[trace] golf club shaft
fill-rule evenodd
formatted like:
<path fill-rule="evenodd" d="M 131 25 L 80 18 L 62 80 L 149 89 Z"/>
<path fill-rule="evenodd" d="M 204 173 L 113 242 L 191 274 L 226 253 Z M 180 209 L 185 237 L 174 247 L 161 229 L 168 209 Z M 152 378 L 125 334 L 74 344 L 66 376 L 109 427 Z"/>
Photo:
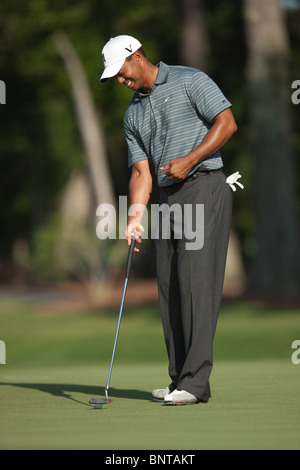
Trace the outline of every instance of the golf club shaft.
<path fill-rule="evenodd" d="M 111 375 L 114 359 L 116 348 L 119 331 L 121 320 L 124 302 L 126 293 L 129 276 L 134 249 L 136 242 L 133 238 L 131 244 L 129 248 L 129 250 L 126 269 L 126 273 L 123 291 L 121 303 L 118 320 L 113 348 L 107 383 L 105 390 L 105 395 L 107 399 L 108 397 L 108 392 L 110 384 Z"/>

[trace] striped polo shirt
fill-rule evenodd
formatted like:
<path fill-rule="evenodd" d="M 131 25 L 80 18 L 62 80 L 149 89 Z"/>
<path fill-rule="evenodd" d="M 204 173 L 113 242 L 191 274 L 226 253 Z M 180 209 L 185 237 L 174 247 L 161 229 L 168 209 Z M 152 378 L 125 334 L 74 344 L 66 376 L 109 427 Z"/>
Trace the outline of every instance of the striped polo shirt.
<path fill-rule="evenodd" d="M 152 161 L 156 172 L 158 186 L 167 186 L 174 183 L 167 178 L 165 172 L 159 169 L 173 159 L 180 158 L 193 150 L 201 143 L 211 126 L 211 122 L 218 114 L 232 105 L 225 97 L 214 81 L 203 72 L 199 70 L 182 66 L 169 66 L 160 61 L 157 78 L 150 94 L 145 95 L 138 91 L 134 95 L 124 116 L 124 131 L 128 146 L 128 166 L 131 167 L 134 163 L 148 159 Z M 188 177 L 198 170 L 215 170 L 221 168 L 223 164 L 220 152 L 218 151 L 193 167 Z"/>

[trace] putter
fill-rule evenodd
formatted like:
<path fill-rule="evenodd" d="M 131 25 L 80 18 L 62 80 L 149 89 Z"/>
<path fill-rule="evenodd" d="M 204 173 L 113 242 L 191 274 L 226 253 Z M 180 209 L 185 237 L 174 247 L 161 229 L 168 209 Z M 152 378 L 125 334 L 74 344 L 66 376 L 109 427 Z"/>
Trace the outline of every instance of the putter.
<path fill-rule="evenodd" d="M 101 408 L 103 404 L 111 402 L 108 396 L 108 391 L 109 389 L 112 370 L 118 337 L 121 320 L 123 308 L 127 287 L 132 260 L 136 241 L 135 239 L 132 239 L 131 244 L 129 248 L 124 285 L 121 303 L 118 320 L 115 336 L 112 354 L 106 387 L 105 390 L 105 398 L 94 398 L 90 399 L 89 403 L 94 405 L 94 408 Z"/>

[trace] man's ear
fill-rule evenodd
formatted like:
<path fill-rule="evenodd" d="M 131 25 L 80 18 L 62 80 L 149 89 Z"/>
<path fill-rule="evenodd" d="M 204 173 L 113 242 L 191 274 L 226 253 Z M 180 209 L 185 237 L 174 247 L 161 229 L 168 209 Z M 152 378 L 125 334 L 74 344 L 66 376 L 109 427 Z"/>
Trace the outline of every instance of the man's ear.
<path fill-rule="evenodd" d="M 136 63 L 140 63 L 141 62 L 143 57 L 140 51 L 139 52 L 138 50 L 134 52 L 132 56 L 132 58 Z"/>

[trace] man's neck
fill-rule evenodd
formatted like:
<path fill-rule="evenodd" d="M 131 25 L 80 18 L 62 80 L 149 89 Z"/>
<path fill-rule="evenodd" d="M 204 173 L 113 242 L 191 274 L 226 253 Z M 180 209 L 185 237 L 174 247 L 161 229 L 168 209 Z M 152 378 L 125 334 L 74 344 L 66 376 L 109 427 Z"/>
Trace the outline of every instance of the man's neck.
<path fill-rule="evenodd" d="M 140 92 L 144 94 L 150 94 L 157 77 L 158 72 L 159 68 L 149 62 L 148 61 L 146 66 L 145 73 L 145 84 L 141 87 Z"/>

